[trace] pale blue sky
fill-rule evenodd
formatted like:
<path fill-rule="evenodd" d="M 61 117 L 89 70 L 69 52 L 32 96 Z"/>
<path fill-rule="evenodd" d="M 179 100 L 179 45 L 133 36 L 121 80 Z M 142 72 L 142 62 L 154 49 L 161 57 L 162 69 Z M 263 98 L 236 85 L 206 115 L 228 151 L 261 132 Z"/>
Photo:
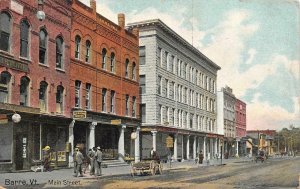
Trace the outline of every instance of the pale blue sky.
<path fill-rule="evenodd" d="M 299 80 L 300 70 L 299 66 L 300 60 L 299 54 L 300 50 L 300 29 L 299 1 L 295 0 L 150 0 L 97 0 L 98 12 L 116 23 L 117 13 L 125 13 L 127 23 L 148 19 L 159 18 L 185 39 L 191 43 L 193 34 L 193 45 L 209 58 L 223 68 L 218 74 L 218 88 L 227 85 L 231 87 L 236 96 L 247 103 L 247 120 L 249 129 L 278 129 L 293 124 L 300 127 L 300 114 L 299 110 L 300 100 L 300 84 Z M 81 0 L 88 4 L 90 0 Z"/>

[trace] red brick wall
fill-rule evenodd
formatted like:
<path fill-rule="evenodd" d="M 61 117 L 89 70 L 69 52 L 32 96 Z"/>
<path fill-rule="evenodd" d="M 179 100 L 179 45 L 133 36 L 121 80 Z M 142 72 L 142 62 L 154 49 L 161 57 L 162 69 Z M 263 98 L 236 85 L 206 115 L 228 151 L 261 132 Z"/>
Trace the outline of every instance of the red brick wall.
<path fill-rule="evenodd" d="M 37 0 L 14 0 L 23 8 L 23 14 L 20 14 L 13 10 L 11 10 L 11 0 L 2 0 L 0 4 L 0 11 L 7 10 L 10 14 L 13 22 L 12 26 L 11 49 L 10 53 L 0 52 L 0 55 L 4 55 L 23 62 L 29 66 L 29 74 L 0 66 L 0 72 L 6 70 L 13 76 L 12 87 L 12 93 L 11 104 L 19 104 L 19 92 L 20 78 L 25 75 L 30 79 L 30 107 L 39 107 L 39 83 L 44 80 L 48 83 L 48 113 L 56 112 L 56 87 L 61 84 L 64 88 L 65 93 L 64 100 L 64 115 L 70 116 L 69 93 L 69 83 L 70 41 L 71 17 L 71 6 L 65 2 L 68 0 L 46 0 L 43 9 L 46 14 L 46 19 L 43 21 L 39 21 L 36 16 L 36 12 L 38 8 Z M 30 46 L 29 55 L 29 60 L 21 60 L 20 58 L 20 23 L 22 19 L 27 19 L 30 25 L 30 38 L 29 42 Z M 39 32 L 41 27 L 45 27 L 48 33 L 48 66 L 39 65 Z M 64 55 L 64 71 L 60 71 L 56 70 L 56 57 L 55 59 L 56 47 L 55 40 L 58 35 L 63 36 L 65 48 Z"/>
<path fill-rule="evenodd" d="M 101 112 L 102 105 L 101 100 L 102 89 L 107 88 L 107 110 L 110 106 L 110 91 L 113 90 L 116 92 L 115 105 L 116 115 L 125 116 L 125 96 L 127 93 L 130 97 L 130 102 L 132 103 L 132 98 L 134 95 L 136 98 L 137 110 L 136 115 L 139 116 L 139 94 L 138 47 L 138 37 L 129 33 L 124 29 L 98 14 L 97 14 L 90 8 L 81 3 L 76 0 L 72 5 L 73 15 L 71 38 L 71 67 L 70 72 L 71 106 L 75 107 L 75 80 L 81 80 L 81 108 L 85 109 L 85 96 L 84 91 L 86 83 L 92 83 L 91 111 Z M 110 61 L 108 58 L 106 63 L 107 69 L 105 70 L 102 69 L 102 48 L 106 48 L 108 57 L 113 51 L 115 54 L 115 73 L 110 73 Z M 92 50 L 90 63 L 85 63 L 85 43 L 88 38 L 91 42 Z M 81 36 L 80 51 L 80 60 L 75 59 L 75 36 L 77 35 Z M 129 79 L 125 78 L 125 61 L 127 57 L 129 60 Z M 136 62 L 136 80 L 131 79 L 132 62 Z M 130 103 L 130 113 L 132 106 Z"/>
<path fill-rule="evenodd" d="M 239 137 L 245 137 L 246 135 L 246 104 L 240 100 L 238 99 L 237 98 L 235 106 L 236 112 L 236 136 Z"/>

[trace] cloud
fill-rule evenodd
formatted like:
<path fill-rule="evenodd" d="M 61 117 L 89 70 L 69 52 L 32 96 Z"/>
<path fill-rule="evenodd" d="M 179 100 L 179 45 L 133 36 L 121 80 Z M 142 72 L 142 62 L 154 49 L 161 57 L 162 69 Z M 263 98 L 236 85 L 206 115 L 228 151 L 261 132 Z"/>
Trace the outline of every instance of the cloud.
<path fill-rule="evenodd" d="M 255 49 L 252 48 L 248 50 L 248 53 L 249 57 L 246 61 L 245 64 L 249 65 L 250 64 L 251 64 L 257 52 Z"/>

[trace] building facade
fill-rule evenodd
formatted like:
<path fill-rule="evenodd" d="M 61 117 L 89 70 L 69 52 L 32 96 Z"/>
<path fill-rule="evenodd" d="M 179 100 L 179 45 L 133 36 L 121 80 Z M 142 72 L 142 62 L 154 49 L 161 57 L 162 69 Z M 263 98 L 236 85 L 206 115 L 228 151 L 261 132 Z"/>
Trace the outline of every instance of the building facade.
<path fill-rule="evenodd" d="M 128 24 L 128 28 L 132 30 L 137 29 L 139 30 L 140 89 L 141 106 L 140 106 L 142 123 L 141 132 L 141 142 L 142 158 L 149 158 L 151 149 L 155 150 L 163 160 L 171 156 L 175 160 L 191 159 L 196 157 L 200 150 L 204 151 L 206 160 L 212 158 L 219 152 L 219 135 L 217 135 L 216 90 L 217 72 L 220 68 L 161 21 L 157 19 Z"/>
<path fill-rule="evenodd" d="M 235 145 L 236 147 L 235 141 L 236 143 L 236 120 L 235 116 L 236 116 L 235 110 L 236 104 L 236 98 L 231 88 L 227 86 L 226 87 L 222 87 L 220 91 L 217 92 L 218 104 L 218 122 L 219 132 L 220 134 L 224 134 L 224 153 L 225 157 L 232 156 L 236 154 Z"/>
<path fill-rule="evenodd" d="M 255 140 L 255 144 L 256 148 L 253 150 L 253 154 L 255 154 L 255 156 L 258 152 L 258 150 L 262 150 L 266 152 L 269 155 L 274 155 L 274 151 L 275 146 L 273 145 L 274 141 L 274 138 L 276 134 L 276 130 L 247 130 L 247 136 L 252 138 Z"/>
<path fill-rule="evenodd" d="M 46 146 L 51 146 L 51 161 L 55 163 L 55 166 L 66 166 L 68 163 L 68 150 L 65 145 L 68 140 L 68 126 L 71 121 L 70 117 L 69 92 L 69 75 L 71 14 L 70 5 L 71 1 L 65 0 L 48 0 L 44 2 L 35 0 L 3 0 L 0 4 L 0 98 L 0 113 L 2 118 L 0 125 L 0 139 L 1 143 L 0 160 L 0 171 L 29 170 L 37 162 L 41 162 L 42 156 L 42 148 Z M 12 122 L 12 115 L 16 113 L 21 116 L 21 121 L 17 123 Z M 45 20 L 41 14 L 37 17 L 37 11 L 43 11 L 45 14 Z"/>
<path fill-rule="evenodd" d="M 90 0 L 90 7 L 77 0 L 74 0 L 72 7 L 73 16 L 72 20 L 71 47 L 70 86 L 71 105 L 74 119 L 69 129 L 69 141 L 73 147 L 78 146 L 82 147 L 84 152 L 95 146 L 100 146 L 102 150 L 104 159 L 121 159 L 125 156 L 130 157 L 134 157 L 136 152 L 138 160 L 138 150 L 135 146 L 139 139 L 131 140 L 131 134 L 138 130 L 140 122 L 139 119 L 139 76 L 138 33 L 132 33 L 125 29 L 125 14 L 118 14 L 118 25 L 107 19 L 96 12 L 96 0 Z"/>
<path fill-rule="evenodd" d="M 236 99 L 235 109 L 236 113 L 235 119 L 236 121 L 236 136 L 237 138 L 241 138 L 246 136 L 247 123 L 246 118 L 246 103 L 240 100 L 241 99 Z"/>

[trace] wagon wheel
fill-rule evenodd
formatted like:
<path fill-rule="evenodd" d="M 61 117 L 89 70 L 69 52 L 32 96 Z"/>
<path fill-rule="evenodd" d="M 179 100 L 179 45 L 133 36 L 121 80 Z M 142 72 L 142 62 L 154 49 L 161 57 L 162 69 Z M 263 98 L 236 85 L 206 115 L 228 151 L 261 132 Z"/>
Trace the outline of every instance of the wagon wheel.
<path fill-rule="evenodd" d="M 159 173 L 161 176 L 163 172 L 163 168 L 162 164 L 159 164 Z"/>
<path fill-rule="evenodd" d="M 131 168 L 130 172 L 132 177 L 134 177 L 136 173 L 136 171 L 133 165 L 133 162 L 131 162 Z"/>
<path fill-rule="evenodd" d="M 156 169 L 155 171 L 154 161 L 151 161 L 150 164 L 150 171 L 151 175 L 155 175 L 155 173 Z"/>

